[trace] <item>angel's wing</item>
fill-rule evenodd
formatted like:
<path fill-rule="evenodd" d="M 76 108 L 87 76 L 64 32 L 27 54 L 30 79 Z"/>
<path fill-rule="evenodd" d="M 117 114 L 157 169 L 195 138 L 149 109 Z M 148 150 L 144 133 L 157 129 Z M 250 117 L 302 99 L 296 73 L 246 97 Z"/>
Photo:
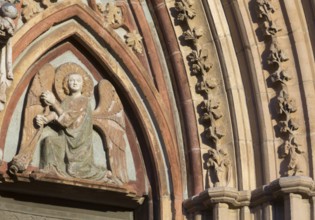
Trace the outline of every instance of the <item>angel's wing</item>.
<path fill-rule="evenodd" d="M 98 129 L 105 140 L 106 144 L 107 153 L 108 153 L 109 168 L 112 172 L 112 176 L 123 183 L 128 181 L 126 162 L 125 150 L 127 142 L 125 132 L 125 118 L 122 104 L 114 88 L 110 82 L 106 80 L 100 81 L 98 86 L 99 96 L 99 103 L 97 107 L 93 113 L 93 123 Z"/>
<path fill-rule="evenodd" d="M 40 96 L 44 91 L 48 90 L 52 91 L 53 84 L 55 75 L 55 69 L 49 64 L 44 65 L 35 76 L 29 91 L 27 95 L 27 101 L 24 112 L 24 120 L 22 126 L 23 127 L 22 134 L 22 139 L 19 146 L 20 146 L 18 155 L 15 156 L 12 163 L 16 167 L 12 167 L 13 172 L 25 170 L 31 161 L 37 142 L 41 133 L 42 128 L 38 128 L 34 123 L 34 119 L 36 115 L 46 113 L 44 108 L 41 103 Z M 46 111 L 49 110 L 47 107 Z"/>

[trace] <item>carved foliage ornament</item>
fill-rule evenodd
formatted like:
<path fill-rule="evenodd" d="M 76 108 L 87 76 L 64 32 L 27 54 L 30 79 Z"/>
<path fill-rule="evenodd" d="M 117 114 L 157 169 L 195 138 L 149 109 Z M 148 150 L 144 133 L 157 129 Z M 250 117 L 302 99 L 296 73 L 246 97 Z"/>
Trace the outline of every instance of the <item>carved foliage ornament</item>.
<path fill-rule="evenodd" d="M 126 44 L 130 47 L 135 51 L 139 53 L 142 53 L 142 45 L 141 43 L 142 39 L 141 35 L 136 32 L 137 31 L 133 31 L 125 35 L 126 40 Z"/>
<path fill-rule="evenodd" d="M 193 0 L 183 0 L 181 1 L 177 1 L 175 4 L 175 9 L 178 11 L 177 20 L 183 21 L 187 20 L 186 21 L 195 17 L 196 15 L 196 11 L 193 6 L 194 3 Z"/>
<path fill-rule="evenodd" d="M 272 5 L 270 0 L 257 0 L 256 3 L 256 9 L 258 17 L 262 19 L 264 21 L 261 23 L 261 27 L 262 29 L 264 34 L 268 36 L 274 36 L 277 32 L 281 31 L 281 28 L 278 27 L 276 23 L 277 23 L 275 19 L 272 19 L 272 15 L 275 11 L 275 9 Z"/>
<path fill-rule="evenodd" d="M 270 44 L 269 55 L 266 61 L 267 61 L 271 70 L 270 78 L 275 88 L 278 88 L 277 94 L 278 108 L 278 126 L 283 139 L 283 144 L 279 147 L 280 157 L 287 161 L 287 167 L 283 175 L 297 175 L 303 173 L 299 160 L 299 155 L 304 152 L 300 149 L 301 145 L 297 143 L 295 132 L 298 128 L 298 125 L 291 114 L 297 111 L 295 100 L 290 97 L 288 90 L 287 82 L 292 78 L 288 70 L 283 67 L 283 63 L 288 61 L 289 59 L 283 51 L 279 48 L 279 44 L 277 40 L 277 33 L 282 30 L 276 24 L 276 20 L 273 15 L 276 11 L 272 4 L 272 0 L 256 0 L 256 4 L 257 14 L 261 21 L 261 27 L 266 37 L 266 44 Z"/>
<path fill-rule="evenodd" d="M 199 27 L 195 27 L 191 24 L 191 20 L 197 16 L 193 0 L 180 0 L 175 3 L 175 10 L 178 12 L 176 18 L 186 31 L 183 32 L 183 39 L 191 44 L 192 52 L 187 56 L 191 70 L 191 74 L 196 76 L 198 80 L 196 87 L 196 91 L 205 99 L 199 104 L 202 111 L 200 119 L 205 127 L 204 135 L 214 144 L 207 153 L 205 165 L 207 172 L 207 181 L 212 182 L 214 186 L 227 186 L 229 183 L 231 167 L 229 156 L 224 149 L 219 149 L 219 141 L 225 134 L 224 127 L 218 126 L 216 121 L 220 119 L 223 115 L 220 110 L 220 102 L 215 99 L 214 91 L 218 84 L 218 81 L 210 74 L 212 66 L 209 59 L 209 52 L 206 48 L 206 46 L 200 46 L 199 44 L 200 40 L 203 35 L 203 29 Z"/>
<path fill-rule="evenodd" d="M 117 5 L 117 3 L 112 2 L 110 3 L 101 3 L 97 4 L 98 11 L 104 16 L 106 21 L 112 28 L 116 29 L 121 27 L 128 31 L 128 33 L 124 35 L 125 41 L 125 42 L 130 48 L 136 52 L 141 54 L 143 50 L 142 43 L 142 39 L 141 35 L 137 32 L 133 26 L 128 25 L 125 21 L 128 21 L 128 15 L 125 19 L 126 13 L 127 15 L 126 10 L 123 6 L 124 5 Z"/>
<path fill-rule="evenodd" d="M 184 39 L 187 41 L 191 40 L 195 42 L 201 37 L 202 37 L 203 33 L 203 29 L 201 28 L 193 28 L 192 30 L 188 30 L 183 33 Z"/>
<path fill-rule="evenodd" d="M 128 181 L 125 153 L 126 146 L 124 113 L 122 105 L 118 96 L 113 86 L 106 80 L 100 81 L 98 85 L 99 95 L 99 100 L 98 105 L 94 111 L 91 109 L 90 100 L 93 95 L 94 86 L 91 78 L 79 65 L 72 63 L 67 63 L 62 65 L 55 70 L 50 64 L 45 65 L 34 78 L 27 97 L 27 102 L 24 113 L 24 125 L 22 133 L 22 139 L 19 152 L 13 159 L 9 171 L 14 175 L 19 172 L 25 172 L 32 160 L 36 146 L 40 143 L 41 148 L 40 169 L 31 175 L 35 177 L 40 177 L 51 176 L 63 179 L 83 179 L 114 184 L 122 184 Z M 107 153 L 106 158 L 107 163 L 102 166 L 95 164 L 93 150 L 93 127 L 96 127 L 101 135 Z M 56 134 L 45 135 L 45 138 L 41 138 L 47 128 L 53 129 Z"/>
<path fill-rule="evenodd" d="M 123 22 L 123 18 L 122 9 L 111 2 L 111 3 L 104 4 L 106 3 L 99 3 L 97 6 L 100 12 L 104 15 L 105 15 L 107 22 L 112 25 L 113 28 L 117 28 L 121 26 Z"/>
<path fill-rule="evenodd" d="M 59 1 L 57 0 L 23 0 L 22 8 L 23 8 L 22 12 L 22 16 L 25 23 L 37 14 L 43 11 L 50 6 L 55 3 Z"/>

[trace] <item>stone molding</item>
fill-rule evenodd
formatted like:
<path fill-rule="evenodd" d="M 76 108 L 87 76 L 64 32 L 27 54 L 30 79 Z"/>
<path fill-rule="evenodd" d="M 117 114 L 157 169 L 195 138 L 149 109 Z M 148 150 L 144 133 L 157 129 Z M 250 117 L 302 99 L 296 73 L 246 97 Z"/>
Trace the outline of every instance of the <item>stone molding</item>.
<path fill-rule="evenodd" d="M 263 186 L 251 191 L 238 191 L 236 188 L 222 187 L 211 188 L 204 191 L 197 195 L 191 197 L 183 202 L 183 206 L 187 212 L 192 213 L 208 210 L 215 207 L 215 205 L 219 203 L 223 203 L 227 204 L 231 208 L 240 208 L 248 206 L 253 207 L 273 200 L 280 197 L 284 197 L 289 194 L 298 194 L 308 198 L 315 196 L 315 182 L 310 177 L 302 176 L 292 176 L 288 177 L 283 177 L 273 181 L 269 184 Z"/>
<path fill-rule="evenodd" d="M 178 99 L 181 117 L 183 118 L 183 136 L 185 136 L 185 145 L 187 145 L 189 157 L 191 163 L 187 172 L 188 172 L 191 177 L 191 185 L 189 188 L 194 194 L 199 192 L 203 190 L 203 184 L 202 163 L 200 155 L 201 154 L 200 145 L 198 137 L 198 132 L 196 119 L 194 116 L 195 111 L 191 93 L 189 86 L 189 80 L 186 71 L 183 57 L 182 56 L 175 31 L 173 25 L 169 16 L 169 9 L 165 3 L 158 0 L 153 0 L 152 5 L 154 6 L 155 12 L 156 17 L 161 26 L 164 30 L 162 34 L 165 39 L 165 45 L 170 55 L 170 63 L 172 67 L 174 74 L 174 78 L 175 88 L 179 98 Z M 182 206 L 180 201 L 180 211 Z"/>

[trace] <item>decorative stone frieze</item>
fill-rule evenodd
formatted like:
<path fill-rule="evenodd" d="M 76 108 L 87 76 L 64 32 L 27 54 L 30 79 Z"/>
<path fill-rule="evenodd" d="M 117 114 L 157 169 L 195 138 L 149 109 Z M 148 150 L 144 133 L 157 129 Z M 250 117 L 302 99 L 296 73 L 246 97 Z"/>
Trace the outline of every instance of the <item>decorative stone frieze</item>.
<path fill-rule="evenodd" d="M 275 12 L 275 8 L 272 5 L 270 0 L 257 0 L 257 11 L 256 9 L 259 18 L 263 19 L 264 21 L 261 25 L 262 28 L 265 35 L 269 36 L 273 36 L 274 35 L 282 29 L 276 26 L 276 20 L 270 19 L 272 18 L 271 14 Z"/>
<path fill-rule="evenodd" d="M 191 74 L 197 77 L 196 90 L 203 98 L 203 100 L 200 104 L 201 113 L 200 114 L 200 120 L 205 128 L 203 135 L 209 140 L 209 146 L 210 148 L 205 156 L 206 181 L 208 181 L 212 183 L 214 187 L 221 186 L 228 186 L 231 174 L 231 163 L 227 151 L 220 148 L 219 140 L 225 135 L 225 131 L 224 127 L 218 125 L 217 121 L 224 116 L 223 115 L 220 109 L 220 101 L 215 98 L 215 90 L 218 84 L 218 79 L 215 78 L 211 72 L 213 65 L 210 61 L 209 56 L 209 50 L 204 45 L 200 45 L 200 40 L 203 35 L 203 29 L 195 26 L 195 25 L 192 21 L 197 15 L 194 5 L 194 1 L 188 0 L 180 0 L 175 3 L 175 8 L 177 12 L 176 19 L 180 24 L 183 30 L 182 38 L 189 44 L 192 50 L 187 58 L 190 66 Z"/>
<path fill-rule="evenodd" d="M 277 34 L 282 29 L 276 25 L 276 20 L 273 15 L 277 11 L 272 5 L 272 0 L 256 0 L 257 15 L 260 19 L 260 26 L 265 36 L 266 48 L 269 47 L 268 52 L 269 54 L 266 60 L 270 74 L 270 80 L 277 93 L 277 111 L 278 109 L 277 122 L 283 143 L 279 147 L 279 157 L 284 159 L 284 162 L 287 164 L 286 169 L 283 173 L 287 176 L 297 175 L 303 173 L 299 160 L 299 154 L 303 153 L 300 145 L 296 139 L 295 131 L 299 128 L 298 124 L 291 114 L 297 111 L 294 99 L 290 97 L 289 90 L 287 83 L 292 78 L 288 70 L 284 67 L 283 63 L 287 62 L 289 59 L 285 53 L 280 47 Z"/>

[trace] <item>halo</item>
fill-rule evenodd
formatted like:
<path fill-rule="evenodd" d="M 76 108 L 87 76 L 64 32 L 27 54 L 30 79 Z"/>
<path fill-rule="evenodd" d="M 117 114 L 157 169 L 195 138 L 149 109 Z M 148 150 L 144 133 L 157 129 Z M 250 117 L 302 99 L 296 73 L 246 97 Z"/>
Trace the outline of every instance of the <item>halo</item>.
<path fill-rule="evenodd" d="M 68 94 L 66 94 L 64 87 L 64 81 L 66 77 L 70 74 L 75 73 L 77 73 L 81 75 L 83 80 L 82 95 L 87 96 L 85 97 L 90 97 L 93 95 L 93 91 L 94 85 L 91 76 L 84 71 L 82 67 L 77 64 L 69 62 L 61 65 L 58 67 L 56 73 L 54 87 L 55 85 L 55 90 L 60 101 L 64 100 Z"/>

